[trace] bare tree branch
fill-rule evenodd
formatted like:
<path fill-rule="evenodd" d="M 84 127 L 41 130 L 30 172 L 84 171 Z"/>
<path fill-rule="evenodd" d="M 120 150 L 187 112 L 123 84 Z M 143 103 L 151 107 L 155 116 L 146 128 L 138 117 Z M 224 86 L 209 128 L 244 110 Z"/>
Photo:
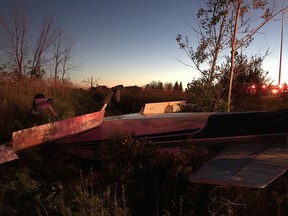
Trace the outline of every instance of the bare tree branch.
<path fill-rule="evenodd" d="M 49 48 L 50 48 L 55 41 L 57 37 L 57 31 L 54 25 L 54 21 L 50 16 L 49 18 L 45 18 L 44 22 L 43 22 L 41 30 L 37 40 L 33 54 L 33 57 L 30 75 L 33 77 L 41 78 L 43 77 L 45 72 L 43 70 L 42 65 L 46 62 L 45 58 Z"/>
<path fill-rule="evenodd" d="M 27 38 L 28 27 L 27 22 L 26 16 L 23 10 L 19 8 L 13 7 L 15 8 L 11 8 L 11 20 L 8 20 L 2 17 L 0 24 L 1 30 L 1 45 L 2 49 L 6 54 L 11 66 L 11 70 L 13 74 L 17 79 L 21 79 L 25 74 L 25 69 L 29 48 Z"/>

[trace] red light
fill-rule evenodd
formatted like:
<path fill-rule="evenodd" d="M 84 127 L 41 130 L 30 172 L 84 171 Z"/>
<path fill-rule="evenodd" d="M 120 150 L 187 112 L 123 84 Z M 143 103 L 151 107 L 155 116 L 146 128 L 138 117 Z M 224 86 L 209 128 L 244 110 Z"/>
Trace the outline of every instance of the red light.
<path fill-rule="evenodd" d="M 266 89 L 266 85 L 264 83 L 262 86 L 263 89 Z"/>
<path fill-rule="evenodd" d="M 257 87 L 254 85 L 252 85 L 251 88 L 254 89 Z"/>
<path fill-rule="evenodd" d="M 278 90 L 276 89 L 272 89 L 272 93 L 275 94 L 279 93 L 278 92 Z"/>

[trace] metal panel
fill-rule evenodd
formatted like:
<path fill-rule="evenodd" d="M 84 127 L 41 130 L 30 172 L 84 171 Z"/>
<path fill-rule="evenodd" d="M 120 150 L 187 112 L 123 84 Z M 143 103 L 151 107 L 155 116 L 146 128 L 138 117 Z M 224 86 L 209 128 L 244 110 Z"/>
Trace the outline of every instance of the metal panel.
<path fill-rule="evenodd" d="M 257 188 L 263 188 L 266 186 L 282 174 L 288 169 L 288 147 L 286 134 L 281 134 L 277 136 L 275 135 L 267 136 L 267 141 L 250 141 L 248 142 L 244 140 L 240 144 L 234 145 L 233 144 L 229 145 L 219 153 L 219 155 L 212 159 L 189 178 L 190 181 L 198 183 L 203 183 L 224 185 L 231 186 Z"/>
<path fill-rule="evenodd" d="M 44 143 L 53 141 L 67 136 L 74 135 L 87 130 L 100 126 L 102 123 L 105 111 L 106 110 L 101 111 L 92 113 L 60 121 L 38 126 L 14 132 L 13 131 L 11 145 L 14 151 L 16 151 L 37 145 Z"/>
<path fill-rule="evenodd" d="M 167 113 L 179 112 L 181 110 L 181 106 L 185 106 L 186 105 L 186 101 L 172 101 L 168 102 L 150 103 L 146 103 L 143 112 L 143 114 L 146 115 L 156 114 Z"/>
<path fill-rule="evenodd" d="M 0 145 L 0 164 L 10 161 L 17 159 L 18 157 L 15 153 L 11 148 L 12 147 L 7 147 L 7 146 L 3 144 L 4 145 Z"/>
<path fill-rule="evenodd" d="M 90 130 L 84 133 L 79 134 L 75 136 L 64 138 L 56 142 L 61 144 L 66 143 L 74 144 L 78 145 L 79 143 L 90 142 L 94 143 L 100 141 L 110 140 L 123 135 L 127 134 L 131 134 L 137 136 L 149 136 L 154 134 L 167 133 L 171 133 L 179 131 L 196 129 L 196 130 L 204 127 L 206 123 L 208 118 L 212 113 L 206 113 L 173 113 L 157 115 L 146 116 L 141 114 L 132 114 L 117 116 L 108 117 L 104 118 L 102 126 L 94 130 Z"/>

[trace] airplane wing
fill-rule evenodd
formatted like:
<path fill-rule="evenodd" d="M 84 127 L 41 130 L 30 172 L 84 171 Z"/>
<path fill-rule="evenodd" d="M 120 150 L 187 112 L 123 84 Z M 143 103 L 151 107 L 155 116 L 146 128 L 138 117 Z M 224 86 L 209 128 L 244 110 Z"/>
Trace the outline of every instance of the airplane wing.
<path fill-rule="evenodd" d="M 232 140 L 230 146 L 229 144 L 215 157 L 209 161 L 189 178 L 190 181 L 196 183 L 204 183 L 240 187 L 259 188 L 263 188 L 266 186 L 282 174 L 288 169 L 288 146 L 286 133 L 282 133 L 280 134 L 266 135 L 264 139 L 246 141 L 244 140 L 234 145 Z"/>
<path fill-rule="evenodd" d="M 83 132 L 101 125 L 104 117 L 105 110 L 95 112 L 59 121 L 33 127 L 14 132 L 12 134 L 12 140 L 11 145 L 14 151 L 25 149 L 31 147 L 41 144 L 49 142 L 62 138 Z"/>
<path fill-rule="evenodd" d="M 0 164 L 13 160 L 18 158 L 15 152 L 21 150 L 42 144 L 60 139 L 65 137 L 70 136 L 92 129 L 101 125 L 104 117 L 105 109 L 100 111 L 91 113 L 84 115 L 78 116 L 60 121 L 37 126 L 13 132 L 12 135 L 12 142 L 5 144 L 0 144 Z"/>

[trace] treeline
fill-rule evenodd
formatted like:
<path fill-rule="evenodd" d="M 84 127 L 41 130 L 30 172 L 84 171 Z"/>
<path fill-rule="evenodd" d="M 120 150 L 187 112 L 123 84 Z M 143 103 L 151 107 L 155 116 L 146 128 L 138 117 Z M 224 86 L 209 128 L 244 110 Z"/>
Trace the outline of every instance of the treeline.
<path fill-rule="evenodd" d="M 145 85 L 145 89 L 156 89 L 172 91 L 177 91 L 182 92 L 183 90 L 183 86 L 181 80 L 179 83 L 177 80 L 173 86 L 173 83 L 169 82 L 167 82 L 163 84 L 163 82 L 159 81 L 151 81 L 150 83 Z"/>
<path fill-rule="evenodd" d="M 184 92 L 183 87 L 183 85 L 181 81 L 180 82 L 176 81 L 174 84 L 170 82 L 165 82 L 163 85 L 163 82 L 159 81 L 151 81 L 151 82 L 141 87 L 139 86 L 125 86 L 121 84 L 116 86 L 112 87 L 112 89 L 115 88 L 123 90 L 123 89 L 130 90 L 138 92 L 142 90 L 161 90 L 173 92 L 180 92 L 178 93 Z M 104 85 L 98 85 L 98 79 L 97 82 L 94 82 L 93 81 L 92 77 L 84 81 L 89 89 L 110 89 L 110 88 Z"/>

